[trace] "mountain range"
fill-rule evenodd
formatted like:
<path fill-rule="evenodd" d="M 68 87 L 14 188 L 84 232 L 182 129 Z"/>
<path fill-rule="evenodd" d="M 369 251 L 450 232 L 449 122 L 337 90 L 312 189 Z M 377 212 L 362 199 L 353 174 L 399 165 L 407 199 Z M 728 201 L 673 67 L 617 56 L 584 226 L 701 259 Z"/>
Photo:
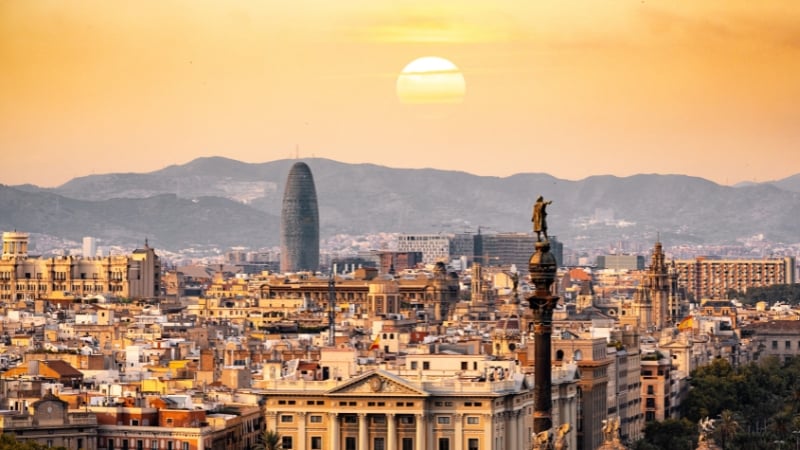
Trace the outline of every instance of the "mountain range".
<path fill-rule="evenodd" d="M 800 174 L 775 182 L 722 186 L 701 178 L 679 175 L 595 176 L 576 181 L 564 180 L 542 173 L 523 173 L 505 177 L 479 176 L 457 171 L 426 169 L 398 169 L 369 164 L 348 164 L 321 158 L 302 159 L 310 166 L 316 183 L 322 239 L 340 234 L 363 235 L 384 232 L 418 233 L 501 232 L 530 232 L 532 204 L 540 194 L 554 203 L 548 208 L 548 229 L 569 247 L 598 246 L 622 240 L 655 241 L 657 235 L 670 244 L 725 244 L 760 234 L 772 242 L 800 243 Z M 146 237 L 153 247 L 175 251 L 188 248 L 267 247 L 278 245 L 280 214 L 284 182 L 294 159 L 252 164 L 214 156 L 148 173 L 116 173 L 78 177 L 56 188 L 42 188 L 34 185 L 0 186 L 0 229 L 39 233 L 77 241 L 83 236 L 95 236 L 106 245 L 140 245 Z"/>

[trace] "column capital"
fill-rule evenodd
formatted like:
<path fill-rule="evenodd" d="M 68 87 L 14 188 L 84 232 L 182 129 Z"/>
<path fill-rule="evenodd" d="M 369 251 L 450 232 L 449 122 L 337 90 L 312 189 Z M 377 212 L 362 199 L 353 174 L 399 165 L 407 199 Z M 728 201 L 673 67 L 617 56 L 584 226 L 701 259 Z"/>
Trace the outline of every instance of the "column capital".
<path fill-rule="evenodd" d="M 328 416 L 335 418 L 338 417 L 339 413 L 337 412 L 327 412 Z"/>
<path fill-rule="evenodd" d="M 305 417 L 307 415 L 307 411 L 298 411 L 296 414 L 301 417 Z"/>

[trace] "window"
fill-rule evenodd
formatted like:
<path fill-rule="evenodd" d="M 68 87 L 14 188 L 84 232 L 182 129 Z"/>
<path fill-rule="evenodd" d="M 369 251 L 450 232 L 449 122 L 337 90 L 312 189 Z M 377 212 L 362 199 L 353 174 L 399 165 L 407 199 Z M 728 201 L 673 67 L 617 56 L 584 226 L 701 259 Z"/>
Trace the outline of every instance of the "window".
<path fill-rule="evenodd" d="M 281 415 L 281 422 L 284 423 L 289 423 L 293 422 L 293 416 L 289 415 Z"/>
<path fill-rule="evenodd" d="M 189 443 L 187 442 L 183 442 L 182 445 L 183 450 L 189 450 Z"/>
<path fill-rule="evenodd" d="M 373 450 L 385 450 L 385 442 L 383 437 L 375 437 L 373 441 Z"/>
<path fill-rule="evenodd" d="M 654 395 L 654 386 L 650 385 L 648 385 L 647 388 L 647 395 Z"/>
<path fill-rule="evenodd" d="M 790 348 L 791 350 L 791 342 L 787 340 L 786 342 L 785 340 L 785 349 L 789 350 Z"/>
<path fill-rule="evenodd" d="M 173 441 L 167 441 L 167 450 L 173 450 Z"/>
<path fill-rule="evenodd" d="M 356 438 L 354 437 L 345 437 L 345 450 L 356 450 Z"/>
<path fill-rule="evenodd" d="M 112 439 L 108 439 L 107 442 L 107 450 L 114 450 L 114 440 Z"/>
<path fill-rule="evenodd" d="M 449 439 L 447 438 L 439 438 L 438 443 L 438 450 L 449 450 Z"/>
<path fill-rule="evenodd" d="M 386 416 L 382 416 L 380 415 L 378 416 L 374 416 L 372 421 L 374 425 L 375 424 L 385 424 L 386 422 Z"/>
<path fill-rule="evenodd" d="M 450 417 L 448 416 L 438 416 L 437 419 L 437 423 L 440 424 L 450 424 Z"/>
<path fill-rule="evenodd" d="M 310 423 L 321 423 L 322 421 L 322 416 L 320 415 L 313 415 L 311 416 L 310 417 Z"/>
<path fill-rule="evenodd" d="M 282 436 L 282 444 L 281 442 L 282 449 L 287 450 L 291 450 L 293 447 L 292 437 L 290 436 Z"/>
<path fill-rule="evenodd" d="M 322 448 L 322 437 L 320 436 L 312 436 L 311 439 L 311 449 L 314 450 L 321 450 Z"/>
<path fill-rule="evenodd" d="M 468 445 L 467 450 L 479 450 L 479 440 L 476 438 L 471 438 L 469 439 L 468 440 Z"/>
<path fill-rule="evenodd" d="M 646 401 L 646 407 L 649 408 L 655 408 L 655 399 L 653 398 L 647 398 Z"/>
<path fill-rule="evenodd" d="M 151 441 L 151 450 L 158 450 L 159 446 L 158 440 L 154 439 L 152 440 Z"/>
<path fill-rule="evenodd" d="M 430 368 L 430 362 L 428 361 L 423 361 L 423 370 L 429 370 Z"/>
<path fill-rule="evenodd" d="M 414 416 L 403 415 L 401 416 L 400 417 L 400 424 L 407 425 L 413 425 L 414 423 Z"/>
<path fill-rule="evenodd" d="M 462 361 L 461 364 L 461 370 L 467 370 L 468 368 L 468 362 L 464 361 Z"/>
<path fill-rule="evenodd" d="M 139 424 L 139 420 L 135 419 L 132 419 L 131 421 L 131 425 L 134 426 L 138 426 Z"/>
<path fill-rule="evenodd" d="M 344 423 L 347 424 L 353 424 L 357 423 L 357 418 L 355 415 L 351 414 L 347 415 L 344 415 L 343 420 Z"/>
<path fill-rule="evenodd" d="M 467 419 L 467 424 L 472 425 L 478 425 L 480 422 L 480 418 L 477 416 L 468 416 Z"/>
<path fill-rule="evenodd" d="M 412 438 L 408 438 L 404 437 L 401 442 L 401 450 L 414 450 L 413 442 Z"/>
<path fill-rule="evenodd" d="M 778 342 L 774 340 L 773 342 L 772 340 L 772 348 L 773 350 L 777 350 L 778 348 Z"/>
<path fill-rule="evenodd" d="M 136 446 L 137 450 L 143 450 L 144 448 L 144 441 L 142 440 L 137 440 L 136 442 Z"/>
<path fill-rule="evenodd" d="M 647 411 L 645 414 L 645 421 L 648 422 L 655 421 L 655 412 L 653 411 Z"/>

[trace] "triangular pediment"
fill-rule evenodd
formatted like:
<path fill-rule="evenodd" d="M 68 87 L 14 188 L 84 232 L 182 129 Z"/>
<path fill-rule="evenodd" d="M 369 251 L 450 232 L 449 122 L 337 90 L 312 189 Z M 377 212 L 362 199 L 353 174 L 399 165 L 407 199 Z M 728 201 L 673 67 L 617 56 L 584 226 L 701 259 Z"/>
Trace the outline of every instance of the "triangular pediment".
<path fill-rule="evenodd" d="M 357 395 L 371 395 L 383 397 L 390 396 L 400 396 L 404 397 L 413 396 L 428 396 L 429 394 L 417 386 L 398 376 L 379 370 L 374 370 L 346 382 L 329 391 L 327 394 L 335 396 L 340 395 L 344 396 Z"/>

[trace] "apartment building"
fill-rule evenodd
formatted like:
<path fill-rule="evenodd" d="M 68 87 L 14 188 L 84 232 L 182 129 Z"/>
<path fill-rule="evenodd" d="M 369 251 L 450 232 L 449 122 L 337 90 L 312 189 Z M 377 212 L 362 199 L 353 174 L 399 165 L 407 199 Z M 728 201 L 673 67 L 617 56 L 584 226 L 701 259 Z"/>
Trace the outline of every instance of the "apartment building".
<path fill-rule="evenodd" d="M 727 299 L 727 292 L 732 289 L 740 292 L 744 292 L 753 287 L 762 287 L 780 284 L 793 284 L 797 281 L 795 276 L 796 266 L 795 257 L 789 257 L 765 259 L 741 259 L 731 260 L 700 257 L 693 260 L 678 260 L 674 262 L 678 275 L 678 283 L 685 288 L 694 297 L 694 301 L 698 302 L 703 299 Z"/>

